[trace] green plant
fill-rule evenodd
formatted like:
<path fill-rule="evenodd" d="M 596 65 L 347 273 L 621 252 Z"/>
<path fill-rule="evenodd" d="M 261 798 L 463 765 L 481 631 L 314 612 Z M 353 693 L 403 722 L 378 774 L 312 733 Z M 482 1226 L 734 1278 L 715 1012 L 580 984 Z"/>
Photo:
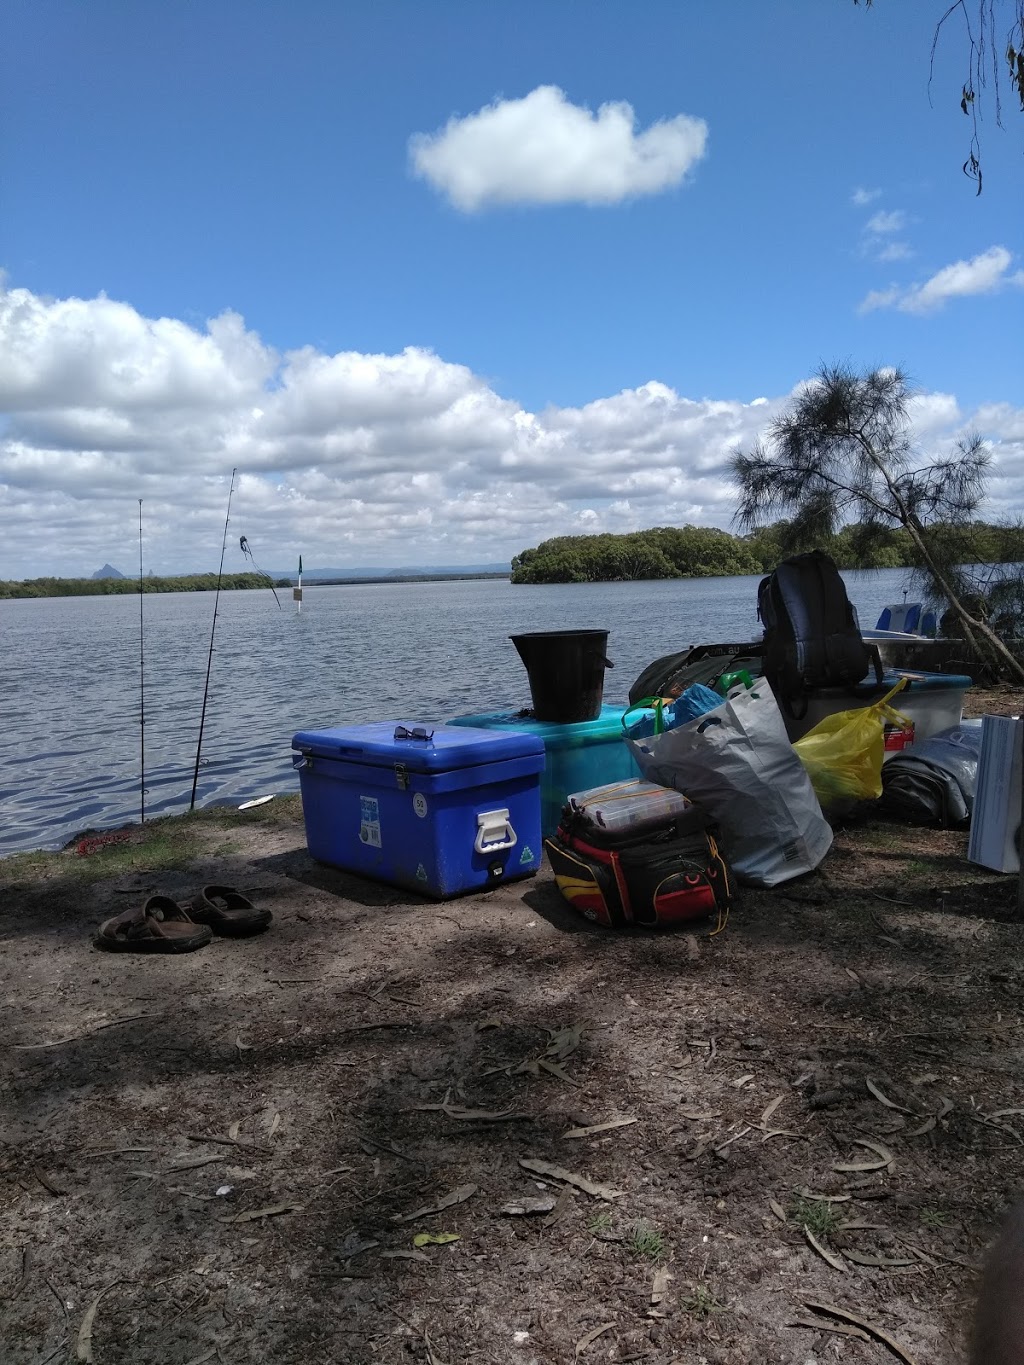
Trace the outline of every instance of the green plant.
<path fill-rule="evenodd" d="M 641 1220 L 634 1225 L 628 1244 L 630 1251 L 635 1255 L 649 1259 L 657 1259 L 662 1256 L 664 1248 L 664 1240 L 661 1233 L 647 1223 Z"/>
<path fill-rule="evenodd" d="M 946 1211 L 932 1208 L 923 1208 L 920 1214 L 920 1220 L 923 1225 L 932 1228 L 941 1228 L 946 1226 L 951 1222 L 951 1217 Z"/>
<path fill-rule="evenodd" d="M 933 864 L 929 861 L 918 859 L 908 861 L 904 868 L 904 874 L 913 877 L 918 877 L 928 875 L 934 875 L 936 870 Z"/>
<path fill-rule="evenodd" d="M 795 1200 L 790 1207 L 791 1216 L 815 1236 L 827 1236 L 835 1232 L 839 1226 L 839 1217 L 831 1203 L 819 1200 L 801 1198 Z"/>
<path fill-rule="evenodd" d="M 609 1231 L 612 1226 L 613 1220 L 612 1215 L 606 1212 L 602 1212 L 594 1215 L 589 1219 L 587 1225 L 588 1231 L 593 1234 L 597 1234 Z"/>
<path fill-rule="evenodd" d="M 683 1310 L 693 1316 L 702 1319 L 726 1311 L 726 1305 L 718 1299 L 714 1292 L 704 1282 L 698 1282 L 690 1294 L 680 1298 L 680 1305 Z"/>

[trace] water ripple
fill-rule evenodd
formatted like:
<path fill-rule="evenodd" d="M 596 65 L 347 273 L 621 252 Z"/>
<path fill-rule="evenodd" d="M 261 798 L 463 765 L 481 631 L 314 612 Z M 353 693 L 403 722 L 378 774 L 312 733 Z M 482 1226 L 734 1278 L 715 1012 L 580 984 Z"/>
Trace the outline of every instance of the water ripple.
<path fill-rule="evenodd" d="M 221 595 L 196 803 L 237 803 L 257 795 L 298 791 L 289 753 L 295 731 L 390 718 L 437 723 L 458 714 L 524 706 L 530 701 L 526 674 L 507 636 L 526 630 L 608 628 L 609 654 L 616 664 L 606 681 L 606 697 L 623 699 L 640 670 L 658 656 L 700 641 L 757 638 L 755 577 L 517 588 L 503 581 L 367 585 L 307 589 L 302 613 L 277 608 L 270 592 L 234 592 Z M 0 728 L 0 853 L 62 845 L 86 826 L 108 827 L 139 818 L 140 724 L 138 602 L 133 596 L 0 601 L 2 724 Z M 145 599 L 145 775 L 147 815 L 188 809 L 214 605 L 211 593 L 156 594 Z M 887 601 L 899 601 L 905 577 L 900 570 L 843 575 L 867 625 Z"/>

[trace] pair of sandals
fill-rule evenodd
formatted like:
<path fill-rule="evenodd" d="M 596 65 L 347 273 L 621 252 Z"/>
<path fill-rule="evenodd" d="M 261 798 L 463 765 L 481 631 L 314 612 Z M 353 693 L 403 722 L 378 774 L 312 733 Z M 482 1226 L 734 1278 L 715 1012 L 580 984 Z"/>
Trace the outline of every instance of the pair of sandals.
<path fill-rule="evenodd" d="M 110 951 L 177 953 L 192 951 L 208 945 L 214 934 L 235 937 L 250 936 L 267 928 L 272 919 L 272 912 L 257 907 L 233 887 L 220 885 L 207 885 L 192 902 L 179 903 L 164 895 L 152 895 L 144 905 L 110 918 L 101 925 L 95 937 L 96 947 Z"/>

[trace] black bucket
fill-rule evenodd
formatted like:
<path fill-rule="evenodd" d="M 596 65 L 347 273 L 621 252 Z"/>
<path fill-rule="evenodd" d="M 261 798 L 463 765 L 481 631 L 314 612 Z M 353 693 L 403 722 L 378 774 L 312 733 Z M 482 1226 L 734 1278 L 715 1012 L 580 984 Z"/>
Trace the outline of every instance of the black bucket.
<path fill-rule="evenodd" d="M 613 666 L 606 656 L 608 632 L 600 630 L 534 632 L 509 636 L 527 669 L 535 718 L 539 721 L 569 723 L 593 720 L 601 714 L 605 668 Z"/>

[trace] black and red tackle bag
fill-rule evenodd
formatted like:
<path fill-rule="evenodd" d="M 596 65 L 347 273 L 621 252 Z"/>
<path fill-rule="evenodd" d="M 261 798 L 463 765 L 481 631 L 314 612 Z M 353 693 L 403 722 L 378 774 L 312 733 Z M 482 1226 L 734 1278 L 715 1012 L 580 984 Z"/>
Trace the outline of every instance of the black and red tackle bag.
<path fill-rule="evenodd" d="M 728 870 L 709 827 L 708 817 L 696 807 L 653 829 L 611 832 L 581 818 L 567 805 L 555 836 L 543 841 L 562 897 L 587 919 L 615 929 L 634 925 L 669 928 L 717 914 L 719 930 L 724 926 L 732 896 Z"/>

